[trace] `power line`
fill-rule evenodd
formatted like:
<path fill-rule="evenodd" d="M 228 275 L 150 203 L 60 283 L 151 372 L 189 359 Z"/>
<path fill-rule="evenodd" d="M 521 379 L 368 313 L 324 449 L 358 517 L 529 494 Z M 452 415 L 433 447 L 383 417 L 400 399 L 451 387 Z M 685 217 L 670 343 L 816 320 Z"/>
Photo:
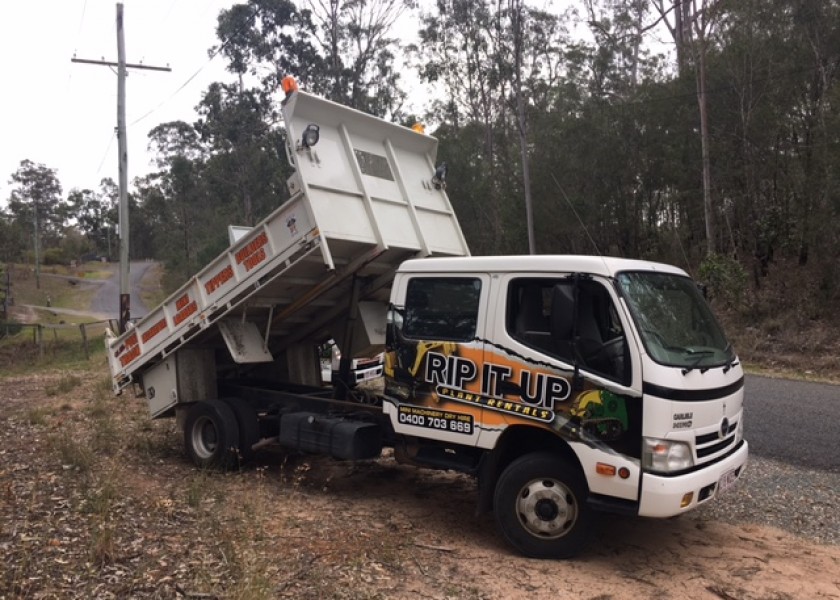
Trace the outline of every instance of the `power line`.
<path fill-rule="evenodd" d="M 163 19 L 159 22 L 159 27 L 163 28 L 170 16 L 175 6 L 178 2 L 178 0 L 173 0 L 170 4 L 167 12 Z"/>
<path fill-rule="evenodd" d="M 79 38 L 81 37 L 84 20 L 86 12 L 87 0 L 84 0 L 83 8 L 79 22 L 79 25 L 75 42 L 74 43 L 74 56 L 78 45 Z M 72 78 L 72 70 L 70 70 L 68 74 L 66 93 L 69 93 L 70 85 Z"/>
<path fill-rule="evenodd" d="M 168 97 L 163 100 L 157 105 L 129 124 L 131 127 L 142 121 L 165 105 L 170 101 L 188 85 L 194 78 L 198 76 L 201 71 L 215 58 L 215 53 L 211 58 L 189 77 Z"/>
<path fill-rule="evenodd" d="M 232 34 L 220 45 L 212 52 L 208 60 L 203 64 L 166 98 L 151 109 L 130 123 L 131 127 L 142 121 L 161 108 L 170 101 L 182 91 L 229 45 L 231 41 L 249 26 L 249 20 L 246 20 L 244 25 Z M 261 10 L 257 7 L 252 18 L 256 18 Z"/>
<path fill-rule="evenodd" d="M 112 143 L 116 136 L 116 129 L 112 134 L 107 146 L 95 175 L 99 175 L 101 171 L 105 161 L 108 156 Z"/>
<path fill-rule="evenodd" d="M 80 19 L 79 24 L 76 41 L 76 44 L 74 44 L 74 48 L 78 46 L 78 39 L 81 37 L 82 29 L 86 12 L 87 0 L 84 1 L 82 12 Z"/>

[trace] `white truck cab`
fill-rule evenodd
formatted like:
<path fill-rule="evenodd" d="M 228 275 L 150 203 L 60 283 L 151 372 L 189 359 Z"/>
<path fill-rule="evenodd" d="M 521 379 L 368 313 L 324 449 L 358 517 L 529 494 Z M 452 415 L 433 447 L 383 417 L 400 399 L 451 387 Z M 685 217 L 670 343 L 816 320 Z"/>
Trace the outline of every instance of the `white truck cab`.
<path fill-rule="evenodd" d="M 654 262 L 585 256 L 496 256 L 410 260 L 400 266 L 394 281 L 388 331 L 384 409 L 395 432 L 415 442 L 400 455 L 417 462 L 440 460 L 425 440 L 476 448 L 478 476 L 495 482 L 492 503 L 504 535 L 526 555 L 557 556 L 578 548 L 577 528 L 588 520 L 590 506 L 651 517 L 669 517 L 690 510 L 725 490 L 740 476 L 749 450 L 743 438 L 743 374 L 737 358 L 695 283 L 681 269 Z"/>

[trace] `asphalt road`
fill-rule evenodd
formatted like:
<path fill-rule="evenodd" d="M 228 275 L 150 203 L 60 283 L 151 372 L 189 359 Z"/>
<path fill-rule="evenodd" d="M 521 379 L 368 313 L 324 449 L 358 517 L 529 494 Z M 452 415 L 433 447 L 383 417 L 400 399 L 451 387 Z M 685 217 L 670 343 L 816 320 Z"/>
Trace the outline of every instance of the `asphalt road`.
<path fill-rule="evenodd" d="M 119 301 L 120 291 L 119 264 L 113 264 L 114 276 L 104 281 L 92 299 L 89 311 L 99 314 L 106 315 L 110 318 L 119 318 Z M 139 284 L 146 272 L 154 263 L 144 261 L 130 262 L 129 278 L 130 282 L 130 306 L 132 318 L 145 316 L 148 311 L 139 294 Z"/>
<path fill-rule="evenodd" d="M 747 375 L 745 382 L 745 437 L 750 445 L 750 453 L 790 464 L 840 473 L 840 386 Z"/>

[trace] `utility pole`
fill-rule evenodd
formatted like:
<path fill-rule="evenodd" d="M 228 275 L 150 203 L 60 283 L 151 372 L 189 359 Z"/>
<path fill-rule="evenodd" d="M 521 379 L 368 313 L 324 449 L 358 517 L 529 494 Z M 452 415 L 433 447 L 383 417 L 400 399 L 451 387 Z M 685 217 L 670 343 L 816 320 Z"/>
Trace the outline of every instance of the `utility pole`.
<path fill-rule="evenodd" d="M 117 132 L 118 142 L 119 182 L 119 216 L 120 238 L 120 292 L 119 309 L 120 333 L 125 332 L 130 318 L 130 285 L 129 272 L 130 268 L 129 245 L 129 223 L 127 189 L 127 150 L 125 104 L 125 89 L 126 69 L 124 35 L 123 5 L 118 2 L 116 16 L 118 64 L 117 116 L 118 122 Z"/>
<path fill-rule="evenodd" d="M 120 334 L 126 330 L 130 317 L 129 244 L 128 183 L 128 172 L 126 122 L 125 82 L 128 68 L 171 72 L 171 68 L 127 63 L 125 57 L 123 3 L 116 3 L 117 46 L 118 62 L 72 58 L 73 62 L 117 67 L 118 82 L 117 97 L 117 124 L 119 175 L 119 227 L 120 249 L 120 281 L 119 320 Z"/>

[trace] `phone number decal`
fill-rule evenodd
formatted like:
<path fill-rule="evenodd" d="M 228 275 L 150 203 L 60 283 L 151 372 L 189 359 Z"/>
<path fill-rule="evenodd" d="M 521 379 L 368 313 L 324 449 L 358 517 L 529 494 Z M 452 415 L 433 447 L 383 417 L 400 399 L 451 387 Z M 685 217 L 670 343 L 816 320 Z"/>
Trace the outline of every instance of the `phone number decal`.
<path fill-rule="evenodd" d="M 398 418 L 400 423 L 432 429 L 470 435 L 473 433 L 473 415 L 408 406 L 400 406 Z"/>

